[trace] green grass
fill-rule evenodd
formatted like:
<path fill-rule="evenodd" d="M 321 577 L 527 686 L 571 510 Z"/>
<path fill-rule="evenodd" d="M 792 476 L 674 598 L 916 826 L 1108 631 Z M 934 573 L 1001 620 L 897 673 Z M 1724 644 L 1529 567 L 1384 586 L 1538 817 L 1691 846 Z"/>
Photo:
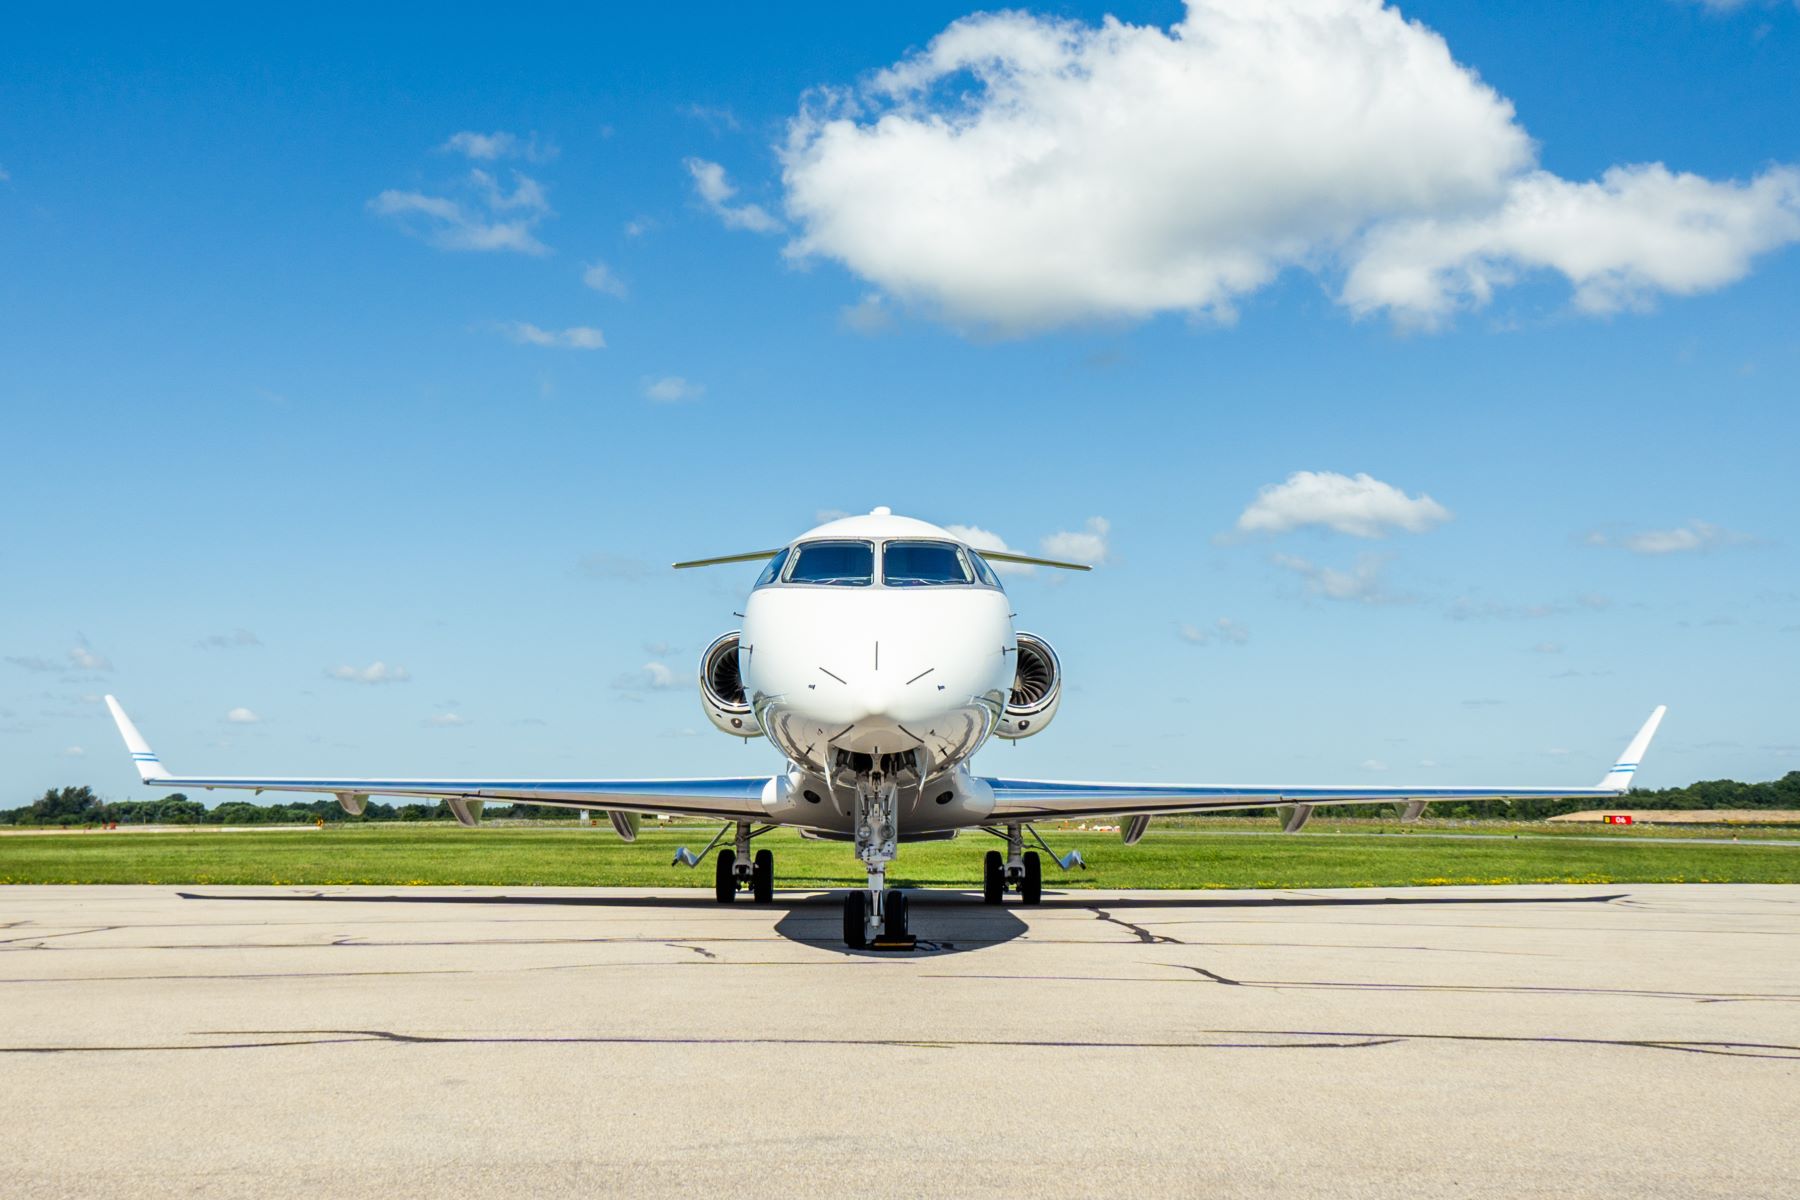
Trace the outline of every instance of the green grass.
<path fill-rule="evenodd" d="M 1153 830 L 1137 847 L 1124 847 L 1115 833 L 1045 831 L 1057 849 L 1080 849 L 1090 868 L 1064 874 L 1047 862 L 1046 886 L 1123 888 L 1320 887 L 1527 883 L 1800 882 L 1800 847 L 1759 842 L 1650 841 L 1639 832 L 1608 833 L 1544 825 L 1484 827 L 1445 823 L 1425 827 L 1315 821 L 1304 834 L 1270 833 L 1268 822 L 1230 822 L 1236 833 L 1187 823 Z M 472 830 L 437 824 L 332 825 L 321 831 L 111 833 L 91 832 L 0 838 L 0 884 L 34 883 L 711 886 L 711 863 L 691 871 L 669 865 L 676 845 L 703 846 L 717 826 L 648 827 L 636 844 L 622 844 L 607 828 L 488 826 Z M 982 852 L 1001 843 L 975 831 L 950 842 L 904 845 L 891 878 L 902 886 L 978 887 Z M 862 878 L 848 845 L 807 841 L 781 830 L 755 842 L 776 851 L 779 887 L 826 887 L 857 884 Z M 1671 838 L 1720 837 L 1719 830 L 1663 830 Z M 1429 836 L 1448 831 L 1481 834 L 1461 839 Z"/>

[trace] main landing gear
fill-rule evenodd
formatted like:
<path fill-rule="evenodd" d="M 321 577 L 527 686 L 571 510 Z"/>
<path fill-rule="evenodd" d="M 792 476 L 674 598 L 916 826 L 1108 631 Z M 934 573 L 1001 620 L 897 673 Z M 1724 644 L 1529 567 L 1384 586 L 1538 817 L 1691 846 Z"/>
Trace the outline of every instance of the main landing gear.
<path fill-rule="evenodd" d="M 999 850 L 988 850 L 984 856 L 983 899 L 987 904 L 1001 904 L 1008 889 L 1016 891 L 1024 905 L 1038 905 L 1042 897 L 1042 860 L 1037 851 L 1024 851 L 1024 827 L 1019 824 L 1008 824 L 1004 836 L 1008 846 L 1005 856 Z M 1055 861 L 1065 870 L 1073 866 L 1085 867 L 1078 852 L 1072 851 Z M 1036 832 L 1032 830 L 1033 837 L 1041 841 Z"/>
<path fill-rule="evenodd" d="M 897 854 L 898 816 L 898 787 L 874 771 L 865 779 L 858 781 L 855 802 L 855 845 L 858 859 L 866 866 L 867 886 L 846 894 L 843 914 L 844 940 L 849 949 L 912 949 L 917 943 L 908 928 L 908 900 L 904 891 L 885 887 L 885 869 Z"/>
<path fill-rule="evenodd" d="M 738 822 L 734 847 L 720 850 L 715 861 L 715 899 L 722 904 L 733 903 L 739 890 L 747 887 L 755 903 L 766 904 L 772 902 L 774 872 L 772 851 L 765 849 L 757 850 L 752 857 L 749 842 L 754 835 L 748 822 Z"/>

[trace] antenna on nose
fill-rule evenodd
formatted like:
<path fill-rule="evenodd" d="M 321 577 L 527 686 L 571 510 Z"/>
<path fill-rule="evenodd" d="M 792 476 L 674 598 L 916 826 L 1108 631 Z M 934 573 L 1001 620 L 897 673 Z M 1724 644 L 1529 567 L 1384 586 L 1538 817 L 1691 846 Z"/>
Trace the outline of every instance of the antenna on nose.
<path fill-rule="evenodd" d="M 892 511 L 890 507 L 886 506 L 877 506 L 871 510 L 870 515 L 873 516 L 883 517 L 892 515 Z"/>

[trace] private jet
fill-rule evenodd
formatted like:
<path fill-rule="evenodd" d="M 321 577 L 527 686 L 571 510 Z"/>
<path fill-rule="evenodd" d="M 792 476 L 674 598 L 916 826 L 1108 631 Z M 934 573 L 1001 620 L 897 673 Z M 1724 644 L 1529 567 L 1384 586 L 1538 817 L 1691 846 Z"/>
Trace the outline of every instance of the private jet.
<path fill-rule="evenodd" d="M 728 904 L 745 891 L 759 904 L 772 901 L 775 856 L 752 841 L 781 826 L 851 847 L 866 873 L 866 886 L 848 890 L 843 903 L 843 941 L 852 948 L 910 948 L 907 895 L 886 881 L 901 846 L 978 831 L 1002 842 L 983 856 L 983 898 L 988 904 L 1041 902 L 1044 861 L 1028 838 L 1065 871 L 1081 864 L 1078 853 L 1056 856 L 1035 825 L 1078 818 L 1115 818 L 1125 845 L 1136 844 L 1158 815 L 1278 807 L 1290 833 L 1300 830 L 1316 806 L 1394 802 L 1413 820 L 1433 801 L 1538 797 L 1611 799 L 1625 791 L 1666 710 L 1657 706 L 1612 768 L 1593 786 L 1560 787 L 1239 785 L 1045 781 L 976 775 L 970 761 L 990 739 L 1016 740 L 1041 735 L 1056 717 L 1065 687 L 1062 665 L 1049 640 L 1014 628 L 1012 604 L 992 563 L 1083 571 L 1090 566 L 976 547 L 943 528 L 879 508 L 868 514 L 828 522 L 779 547 L 678 563 L 677 570 L 764 561 L 743 609 L 741 628 L 715 638 L 700 657 L 697 684 L 705 716 L 721 733 L 738 738 L 766 737 L 785 762 L 774 775 L 678 779 L 442 779 L 176 775 L 167 770 L 111 695 L 105 700 L 145 785 L 174 789 L 240 789 L 333 794 L 347 814 L 361 815 L 370 796 L 439 799 L 466 827 L 477 823 L 487 800 L 604 811 L 621 839 L 636 840 L 642 815 L 696 816 L 724 823 L 698 855 L 683 846 L 675 861 L 692 869 L 713 850 L 715 899 Z"/>

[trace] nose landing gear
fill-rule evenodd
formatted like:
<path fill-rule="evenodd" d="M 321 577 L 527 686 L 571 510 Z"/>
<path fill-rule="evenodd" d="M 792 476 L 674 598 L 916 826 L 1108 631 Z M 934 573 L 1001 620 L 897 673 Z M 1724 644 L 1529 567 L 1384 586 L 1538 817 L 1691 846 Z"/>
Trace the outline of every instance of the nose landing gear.
<path fill-rule="evenodd" d="M 886 866 L 896 857 L 898 828 L 898 787 L 877 771 L 857 782 L 855 804 L 855 841 L 857 857 L 865 865 L 867 885 L 846 895 L 843 917 L 845 945 L 853 949 L 913 949 L 917 942 L 908 927 L 908 900 L 903 890 L 886 888 Z"/>

